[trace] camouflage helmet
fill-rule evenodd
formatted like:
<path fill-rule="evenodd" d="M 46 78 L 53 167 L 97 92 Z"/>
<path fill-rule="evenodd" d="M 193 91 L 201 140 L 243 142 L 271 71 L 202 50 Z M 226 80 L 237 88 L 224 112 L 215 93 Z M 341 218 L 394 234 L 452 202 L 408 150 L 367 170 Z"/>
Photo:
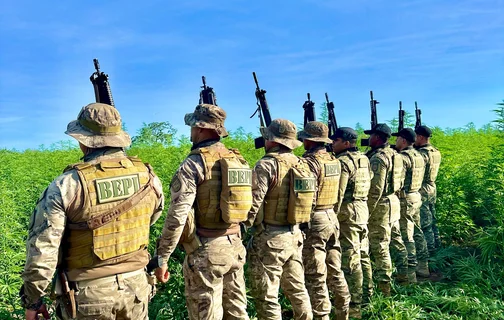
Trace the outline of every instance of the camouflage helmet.
<path fill-rule="evenodd" d="M 187 113 L 184 118 L 185 124 L 191 127 L 196 127 L 208 129 L 214 129 L 218 133 L 220 137 L 227 137 L 228 133 L 224 126 L 224 122 L 226 118 L 226 112 L 221 108 L 215 105 L 209 104 L 200 104 L 196 106 L 194 113 Z"/>
<path fill-rule="evenodd" d="M 328 133 L 329 131 L 327 125 L 321 122 L 315 121 L 311 121 L 306 124 L 303 131 L 299 132 L 298 136 L 300 140 L 307 140 L 316 142 L 329 143 L 333 143 L 328 137 Z"/>
<path fill-rule="evenodd" d="M 117 109 L 113 106 L 101 103 L 92 103 L 82 108 L 76 120 L 70 122 L 65 133 L 71 136 L 84 145 L 90 148 L 115 147 L 128 147 L 131 143 L 131 138 L 126 132 L 122 130 L 122 124 L 121 117 Z"/>
<path fill-rule="evenodd" d="M 284 119 L 274 119 L 267 128 L 261 128 L 261 133 L 264 139 L 276 142 L 292 150 L 302 145 L 302 142 L 297 140 L 297 129 L 294 123 L 288 120 Z"/>

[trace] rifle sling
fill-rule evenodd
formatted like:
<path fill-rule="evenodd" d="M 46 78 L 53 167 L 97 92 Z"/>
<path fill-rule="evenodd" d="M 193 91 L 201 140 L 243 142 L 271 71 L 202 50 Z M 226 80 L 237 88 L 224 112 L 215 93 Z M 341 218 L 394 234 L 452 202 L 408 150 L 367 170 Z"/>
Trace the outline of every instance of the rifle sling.
<path fill-rule="evenodd" d="M 145 185 L 129 198 L 116 206 L 109 211 L 93 217 L 85 222 L 73 223 L 67 224 L 68 228 L 74 230 L 94 230 L 107 224 L 113 221 L 129 210 L 135 206 L 152 190 L 154 190 L 153 185 L 153 176 L 149 169 L 149 181 Z"/>

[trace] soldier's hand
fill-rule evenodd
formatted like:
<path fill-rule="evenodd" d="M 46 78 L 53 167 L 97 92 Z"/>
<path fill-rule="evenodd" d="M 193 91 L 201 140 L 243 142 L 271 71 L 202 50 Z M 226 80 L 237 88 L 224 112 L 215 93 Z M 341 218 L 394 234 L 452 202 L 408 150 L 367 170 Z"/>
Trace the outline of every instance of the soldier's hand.
<path fill-rule="evenodd" d="M 27 309 L 25 313 L 25 319 L 28 320 L 37 320 L 39 319 L 38 316 L 40 313 L 44 318 L 45 319 L 50 319 L 50 316 L 45 304 L 42 304 L 40 308 L 37 310 L 31 310 Z"/>
<path fill-rule="evenodd" d="M 163 264 L 163 265 L 155 270 L 155 275 L 157 279 L 160 283 L 167 283 L 170 277 L 170 273 L 169 273 L 167 264 Z"/>

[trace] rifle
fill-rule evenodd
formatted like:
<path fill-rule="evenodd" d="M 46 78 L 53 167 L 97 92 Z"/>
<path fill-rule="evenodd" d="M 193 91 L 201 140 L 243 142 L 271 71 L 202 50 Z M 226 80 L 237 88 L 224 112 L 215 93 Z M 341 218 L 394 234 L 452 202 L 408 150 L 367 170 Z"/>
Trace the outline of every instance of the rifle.
<path fill-rule="evenodd" d="M 370 91 L 370 96 L 371 120 L 371 129 L 372 129 L 378 124 L 377 115 L 377 107 L 376 107 L 379 102 L 373 98 L 373 91 Z M 369 139 L 362 139 L 361 142 L 361 146 L 369 146 Z"/>
<path fill-rule="evenodd" d="M 398 128 L 397 132 L 400 132 L 403 128 L 404 130 L 404 122 L 405 112 L 402 108 L 402 101 L 399 101 L 399 107 L 398 124 Z M 391 145 L 391 148 L 395 149 L 396 147 L 396 145 Z"/>
<path fill-rule="evenodd" d="M 422 125 L 421 116 L 421 111 L 422 110 L 418 109 L 417 103 L 415 100 L 415 114 L 416 118 L 415 129 Z"/>
<path fill-rule="evenodd" d="M 200 93 L 200 97 L 199 104 L 203 104 L 201 103 L 208 104 L 217 105 L 216 96 L 214 92 L 212 87 L 207 87 L 206 82 L 205 76 L 202 76 L 202 80 L 203 86 L 201 86 L 202 89 Z"/>
<path fill-rule="evenodd" d="M 255 80 L 256 88 L 255 94 L 257 101 L 257 108 L 254 113 L 250 117 L 250 118 L 254 117 L 257 112 L 260 120 L 260 127 L 261 129 L 269 126 L 271 122 L 271 116 L 268 105 L 265 95 L 266 94 L 266 90 L 260 88 L 258 82 L 255 72 L 253 72 L 254 82 Z M 265 140 L 262 136 L 254 139 L 255 148 L 258 149 L 265 147 Z"/>
<path fill-rule="evenodd" d="M 115 107 L 108 79 L 108 74 L 101 72 L 99 64 L 98 59 L 93 59 L 94 65 L 96 71 L 90 76 L 90 80 L 94 86 L 95 99 L 97 103 L 102 103 L 110 105 Z"/>
<path fill-rule="evenodd" d="M 329 101 L 328 94 L 326 93 L 325 92 L 326 104 L 328 112 L 328 119 L 329 137 L 330 137 L 335 134 L 336 131 L 338 127 L 334 111 L 334 103 Z"/>
<path fill-rule="evenodd" d="M 304 125 L 305 127 L 308 122 L 314 121 L 316 120 L 315 115 L 315 111 L 314 107 L 315 103 L 310 99 L 310 93 L 307 93 L 307 99 L 304 103 L 303 105 L 304 113 Z"/>
<path fill-rule="evenodd" d="M 398 132 L 404 129 L 404 122 L 405 112 L 402 108 L 402 101 L 399 101 L 399 109 L 398 126 Z"/>

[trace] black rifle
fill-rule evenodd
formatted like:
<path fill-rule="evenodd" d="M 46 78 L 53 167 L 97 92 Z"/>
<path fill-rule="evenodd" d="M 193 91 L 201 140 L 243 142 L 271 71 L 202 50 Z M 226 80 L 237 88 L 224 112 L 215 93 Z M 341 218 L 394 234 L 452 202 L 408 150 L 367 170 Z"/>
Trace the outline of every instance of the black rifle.
<path fill-rule="evenodd" d="M 373 91 L 370 91 L 370 96 L 371 120 L 371 129 L 372 129 L 376 126 L 378 122 L 377 117 L 377 105 L 379 102 L 373 98 Z M 369 146 L 369 139 L 362 139 L 361 142 L 361 146 Z"/>
<path fill-rule="evenodd" d="M 268 105 L 265 95 L 267 90 L 260 89 L 257 78 L 255 72 L 253 72 L 254 82 L 255 80 L 256 88 L 255 94 L 257 101 L 257 108 L 250 118 L 254 117 L 257 112 L 260 120 L 260 127 L 261 129 L 269 126 L 271 122 L 271 116 Z M 255 148 L 258 149 L 265 147 L 265 140 L 262 136 L 254 139 Z"/>
<path fill-rule="evenodd" d="M 206 82 L 205 76 L 202 76 L 202 80 L 203 86 L 201 86 L 202 90 L 200 91 L 200 95 L 199 104 L 210 104 L 218 106 L 217 105 L 216 96 L 214 92 L 212 87 L 207 87 Z"/>
<path fill-rule="evenodd" d="M 422 125 L 421 116 L 421 111 L 422 110 L 418 109 L 417 103 L 415 100 L 415 114 L 416 118 L 415 129 Z"/>
<path fill-rule="evenodd" d="M 328 110 L 328 121 L 329 137 L 330 137 L 335 134 L 336 131 L 338 127 L 334 111 L 334 103 L 329 101 L 328 95 L 329 94 L 325 93 L 327 112 Z"/>
<path fill-rule="evenodd" d="M 94 86 L 95 99 L 97 103 L 102 103 L 110 105 L 115 107 L 108 79 L 108 75 L 100 71 L 99 63 L 97 59 L 93 59 L 94 65 L 96 71 L 90 76 L 90 80 Z"/>
<path fill-rule="evenodd" d="M 398 132 L 404 129 L 404 122 L 405 112 L 402 108 L 402 101 L 399 101 L 399 109 L 398 126 Z"/>
<path fill-rule="evenodd" d="M 399 107 L 398 124 L 398 128 L 397 132 L 400 132 L 403 128 L 404 130 L 404 122 L 405 112 L 402 108 L 402 101 L 399 101 Z M 391 145 L 391 148 L 396 148 L 396 145 Z"/>
<path fill-rule="evenodd" d="M 308 122 L 314 121 L 316 120 L 315 115 L 315 110 L 314 106 L 315 104 L 310 98 L 310 93 L 307 93 L 307 99 L 304 103 L 303 105 L 304 113 L 304 125 L 305 127 Z"/>

